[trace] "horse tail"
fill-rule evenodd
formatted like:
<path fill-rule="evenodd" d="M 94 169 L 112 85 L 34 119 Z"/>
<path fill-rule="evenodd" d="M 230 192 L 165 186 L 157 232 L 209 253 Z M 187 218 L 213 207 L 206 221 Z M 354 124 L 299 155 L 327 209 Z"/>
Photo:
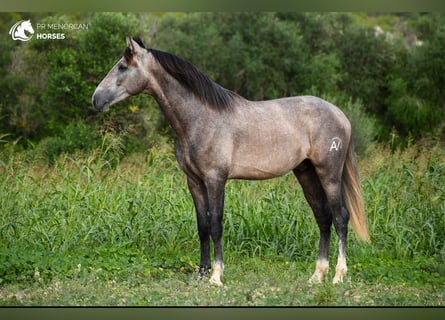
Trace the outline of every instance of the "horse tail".
<path fill-rule="evenodd" d="M 361 187 L 358 174 L 356 160 L 354 154 L 354 150 L 352 140 L 348 148 L 348 152 L 344 166 L 342 180 L 342 193 L 343 201 L 349 213 L 352 228 L 358 239 L 366 242 L 370 242 L 370 238 L 367 226 L 364 210 L 364 205 Z"/>

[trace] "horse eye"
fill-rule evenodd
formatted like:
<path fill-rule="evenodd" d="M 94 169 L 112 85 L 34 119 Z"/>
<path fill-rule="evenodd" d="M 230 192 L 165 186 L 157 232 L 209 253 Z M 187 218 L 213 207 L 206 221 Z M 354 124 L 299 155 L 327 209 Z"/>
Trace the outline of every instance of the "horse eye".
<path fill-rule="evenodd" d="M 118 69 L 120 71 L 124 71 L 128 69 L 129 68 L 125 65 L 121 64 L 119 64 Z"/>

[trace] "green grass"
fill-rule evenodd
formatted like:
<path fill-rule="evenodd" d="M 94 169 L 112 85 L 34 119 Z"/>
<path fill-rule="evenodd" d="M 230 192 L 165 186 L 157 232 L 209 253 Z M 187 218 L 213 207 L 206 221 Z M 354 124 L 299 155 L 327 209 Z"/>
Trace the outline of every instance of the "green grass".
<path fill-rule="evenodd" d="M 399 281 L 395 279 L 377 280 L 372 283 L 363 281 L 359 273 L 353 272 L 344 284 L 334 285 L 327 281 L 319 285 L 308 285 L 307 278 L 311 271 L 306 264 L 298 262 L 278 261 L 254 257 L 244 258 L 238 256 L 236 260 L 230 257 L 226 271 L 225 284 L 222 288 L 211 285 L 206 279 L 198 281 L 196 272 L 187 270 L 172 270 L 159 267 L 144 275 L 136 273 L 122 277 L 104 279 L 105 270 L 89 268 L 84 271 L 82 267 L 76 267 L 68 277 L 45 279 L 37 275 L 25 285 L 16 283 L 9 284 L 0 290 L 1 305 L 82 306 L 86 305 L 133 306 L 298 306 L 378 306 L 384 305 L 401 306 L 431 306 L 444 305 L 445 300 L 443 288 L 434 277 L 422 275 L 422 284 L 414 285 L 405 281 Z M 392 266 L 402 272 L 414 272 L 403 263 L 398 262 Z"/>
<path fill-rule="evenodd" d="M 313 272 L 318 246 L 318 228 L 296 180 L 292 175 L 269 181 L 229 181 L 226 194 L 224 248 L 226 269 L 223 277 L 224 287 L 218 288 L 205 281 L 198 281 L 196 272 L 199 261 L 199 247 L 194 210 L 183 173 L 179 170 L 169 145 L 161 144 L 146 155 L 136 155 L 110 166 L 98 150 L 88 155 L 60 156 L 50 168 L 31 153 L 15 153 L 0 157 L 0 295 L 0 305 L 235 305 L 239 306 L 342 305 L 380 306 L 385 305 L 445 305 L 445 153 L 442 147 L 425 143 L 394 153 L 379 145 L 370 147 L 366 156 L 359 163 L 372 242 L 369 246 L 357 242 L 352 233 L 348 244 L 348 276 L 345 283 L 335 286 L 330 283 L 335 269 L 336 238 L 333 234 L 330 273 L 325 283 L 312 287 L 306 282 Z"/>

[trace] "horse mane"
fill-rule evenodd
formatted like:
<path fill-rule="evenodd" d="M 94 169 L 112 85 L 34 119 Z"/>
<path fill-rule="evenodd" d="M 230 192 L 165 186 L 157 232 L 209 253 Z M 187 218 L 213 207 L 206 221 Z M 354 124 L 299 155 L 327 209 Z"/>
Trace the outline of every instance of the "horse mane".
<path fill-rule="evenodd" d="M 133 38 L 140 46 L 151 52 L 156 60 L 164 69 L 167 72 L 181 84 L 195 94 L 202 102 L 207 104 L 210 107 L 217 110 L 225 110 L 230 109 L 235 99 L 240 98 L 239 95 L 229 90 L 222 87 L 201 72 L 194 66 L 190 63 L 172 54 L 151 48 L 147 49 L 144 45 L 140 38 Z"/>

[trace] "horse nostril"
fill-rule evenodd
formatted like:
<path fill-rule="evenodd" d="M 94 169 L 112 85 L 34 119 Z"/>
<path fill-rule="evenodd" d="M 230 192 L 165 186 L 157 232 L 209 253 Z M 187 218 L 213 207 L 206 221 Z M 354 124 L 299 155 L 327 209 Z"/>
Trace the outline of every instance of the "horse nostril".
<path fill-rule="evenodd" d="M 96 90 L 92 96 L 91 101 L 94 108 L 99 111 L 103 111 L 108 110 L 109 105 L 110 107 L 110 102 L 114 100 L 112 94 L 110 97 L 110 94 L 108 90 Z"/>
<path fill-rule="evenodd" d="M 95 94 L 93 94 L 92 99 L 92 104 L 95 109 L 98 110 L 102 107 L 101 104 L 102 103 L 100 97 L 96 97 L 98 96 Z"/>

